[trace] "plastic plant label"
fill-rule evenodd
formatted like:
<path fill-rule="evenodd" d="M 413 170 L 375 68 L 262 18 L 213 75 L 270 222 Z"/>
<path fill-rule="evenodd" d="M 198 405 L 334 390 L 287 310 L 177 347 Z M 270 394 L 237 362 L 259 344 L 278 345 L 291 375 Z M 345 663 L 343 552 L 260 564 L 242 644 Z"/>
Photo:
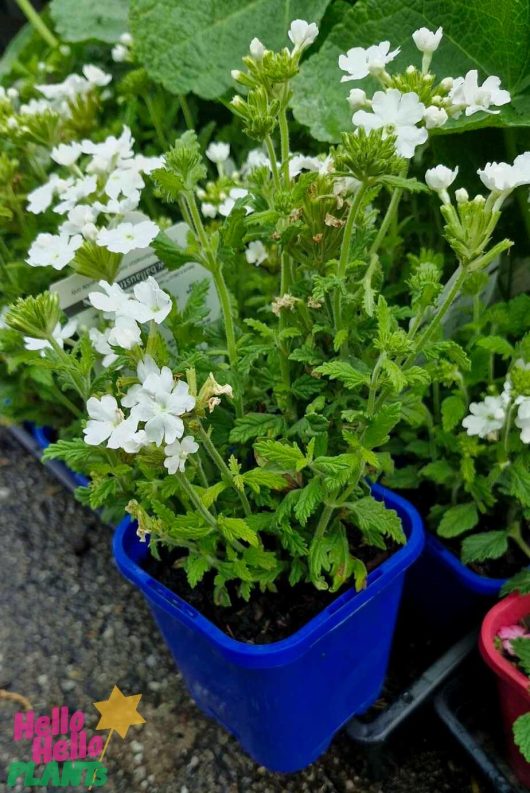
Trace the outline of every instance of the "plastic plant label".
<path fill-rule="evenodd" d="M 182 309 L 193 284 L 198 281 L 209 279 L 210 285 L 207 300 L 209 312 L 208 321 L 213 322 L 220 317 L 220 307 L 212 276 L 202 265 L 190 261 L 174 271 L 169 271 L 158 258 L 153 249 L 149 247 L 141 250 L 136 250 L 124 256 L 116 281 L 125 291 L 131 292 L 136 284 L 152 276 L 156 279 L 160 287 L 176 298 L 178 307 Z M 76 317 L 80 326 L 91 327 L 97 323 L 100 313 L 90 305 L 88 298 L 89 293 L 100 290 L 97 282 L 85 276 L 74 274 L 52 284 L 51 289 L 59 294 L 61 308 L 69 318 Z M 187 224 L 181 222 L 166 230 L 167 235 L 178 244 L 185 246 L 185 236 L 188 228 Z"/>

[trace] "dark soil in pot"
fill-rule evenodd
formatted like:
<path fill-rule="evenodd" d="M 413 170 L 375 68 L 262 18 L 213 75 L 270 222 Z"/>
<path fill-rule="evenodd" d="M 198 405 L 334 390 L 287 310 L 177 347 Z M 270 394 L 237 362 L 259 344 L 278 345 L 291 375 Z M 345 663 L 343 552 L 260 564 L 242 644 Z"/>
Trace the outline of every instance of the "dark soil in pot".
<path fill-rule="evenodd" d="M 237 640 L 251 644 L 266 644 L 281 640 L 293 634 L 353 585 L 353 579 L 336 592 L 320 591 L 310 584 L 301 584 L 291 587 L 285 577 L 277 581 L 277 592 L 261 592 L 255 588 L 248 603 L 238 597 L 230 581 L 227 586 L 231 594 L 232 606 L 218 606 L 213 603 L 213 573 L 209 573 L 195 588 L 190 587 L 184 571 L 175 565 L 180 555 L 178 551 L 160 550 L 160 562 L 149 555 L 143 566 L 156 579 L 187 602 L 229 636 Z M 356 556 L 364 562 L 369 572 L 381 564 L 401 547 L 394 543 L 386 551 L 370 546 L 356 547 Z"/>

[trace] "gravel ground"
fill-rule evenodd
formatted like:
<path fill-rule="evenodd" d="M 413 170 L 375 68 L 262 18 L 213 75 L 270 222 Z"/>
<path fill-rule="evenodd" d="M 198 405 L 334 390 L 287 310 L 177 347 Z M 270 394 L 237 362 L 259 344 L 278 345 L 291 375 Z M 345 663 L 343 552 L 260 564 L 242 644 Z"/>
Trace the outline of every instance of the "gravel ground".
<path fill-rule="evenodd" d="M 109 777 L 103 789 L 111 793 L 254 793 L 344 793 L 443 793 L 480 793 L 485 790 L 428 710 L 415 731 L 401 737 L 385 756 L 385 768 L 375 761 L 380 782 L 375 780 L 366 754 L 341 734 L 323 758 L 307 770 L 290 776 L 274 775 L 257 766 L 241 752 L 236 742 L 214 723 L 204 718 L 190 699 L 140 595 L 120 577 L 112 561 L 109 528 L 78 504 L 66 490 L 6 432 L 0 429 L 0 530 L 4 538 L 0 564 L 0 688 L 26 696 L 38 713 L 48 713 L 53 706 L 63 705 L 95 714 L 87 729 L 94 728 L 97 716 L 90 703 L 106 698 L 116 683 L 126 694 L 143 693 L 140 709 L 147 724 L 131 728 L 125 741 L 114 735 L 106 759 Z M 7 790 L 4 771 L 12 760 L 29 760 L 28 743 L 12 742 L 12 718 L 17 706 L 0 698 L 0 791 Z M 40 786 L 39 790 L 67 790 Z"/>

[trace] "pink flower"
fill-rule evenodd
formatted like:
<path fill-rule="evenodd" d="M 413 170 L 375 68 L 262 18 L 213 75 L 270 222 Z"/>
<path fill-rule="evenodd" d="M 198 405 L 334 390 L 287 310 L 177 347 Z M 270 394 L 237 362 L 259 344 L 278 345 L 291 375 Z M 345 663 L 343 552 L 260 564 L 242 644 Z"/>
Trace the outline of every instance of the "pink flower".
<path fill-rule="evenodd" d="M 522 626 L 516 624 L 514 625 L 508 626 L 501 628 L 497 634 L 502 643 L 504 650 L 511 655 L 515 655 L 514 654 L 510 640 L 521 637 L 530 638 L 530 636 Z"/>

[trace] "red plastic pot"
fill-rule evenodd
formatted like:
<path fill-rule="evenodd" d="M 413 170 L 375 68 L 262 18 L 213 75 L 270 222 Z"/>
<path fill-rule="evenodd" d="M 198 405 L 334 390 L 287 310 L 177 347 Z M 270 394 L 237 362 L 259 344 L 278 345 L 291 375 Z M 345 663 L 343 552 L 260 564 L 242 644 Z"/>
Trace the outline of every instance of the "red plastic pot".
<path fill-rule="evenodd" d="M 522 784 L 530 788 L 530 765 L 524 758 L 514 742 L 512 727 L 515 720 L 520 716 L 530 711 L 530 680 L 504 657 L 495 645 L 495 638 L 501 628 L 515 624 L 530 613 L 530 595 L 521 596 L 515 593 L 496 604 L 487 614 L 482 624 L 479 642 L 480 650 L 484 660 L 497 676 L 499 699 L 507 745 L 508 759 L 513 771 Z"/>

